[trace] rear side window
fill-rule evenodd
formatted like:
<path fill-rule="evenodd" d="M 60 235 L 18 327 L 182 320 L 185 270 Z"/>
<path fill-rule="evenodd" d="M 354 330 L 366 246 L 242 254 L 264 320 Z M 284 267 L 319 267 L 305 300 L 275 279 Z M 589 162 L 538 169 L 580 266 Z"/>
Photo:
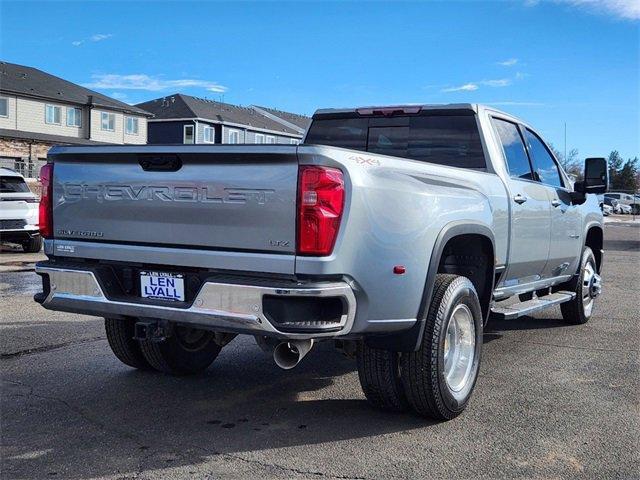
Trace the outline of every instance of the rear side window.
<path fill-rule="evenodd" d="M 526 128 L 525 133 L 534 165 L 540 182 L 555 187 L 563 187 L 563 185 L 557 165 L 546 147 L 536 134 Z"/>
<path fill-rule="evenodd" d="M 487 168 L 475 116 L 471 115 L 426 115 L 400 118 L 396 116 L 389 118 L 388 123 L 402 126 L 387 125 L 384 118 L 379 117 L 348 119 L 317 119 L 312 123 L 305 143 L 328 145 L 406 158 L 432 163 L 463 168 Z"/>
<path fill-rule="evenodd" d="M 493 118 L 493 122 L 497 133 L 503 148 L 509 171 L 510 177 L 530 180 L 534 180 L 531 167 L 523 140 L 519 130 L 516 124 L 501 119 Z"/>
<path fill-rule="evenodd" d="M 19 177 L 7 176 L 2 176 L 0 179 L 0 193 L 20 193 L 29 192 L 30 190 L 26 183 L 23 179 Z"/>

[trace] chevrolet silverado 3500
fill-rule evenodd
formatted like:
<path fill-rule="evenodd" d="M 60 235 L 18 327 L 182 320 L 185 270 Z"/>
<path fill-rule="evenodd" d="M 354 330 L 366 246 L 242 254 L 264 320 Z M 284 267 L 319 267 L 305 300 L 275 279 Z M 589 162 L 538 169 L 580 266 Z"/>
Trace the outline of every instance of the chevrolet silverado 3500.
<path fill-rule="evenodd" d="M 586 159 L 584 180 L 572 185 L 548 146 L 531 126 L 507 114 L 481 105 L 455 104 L 316 111 L 302 145 L 198 145 L 54 147 L 41 173 L 43 188 L 39 222 L 48 260 L 36 265 L 44 289 L 34 297 L 44 308 L 104 317 L 108 341 L 116 357 L 131 367 L 185 375 L 205 370 L 236 334 L 251 334 L 282 368 L 293 368 L 318 341 L 331 340 L 348 355 L 356 357 L 361 385 L 367 399 L 376 407 L 398 411 L 408 408 L 437 419 L 452 419 L 464 410 L 474 389 L 480 365 L 483 328 L 490 314 L 511 320 L 559 303 L 564 320 L 574 325 L 588 322 L 601 287 L 600 271 L 603 259 L 603 220 L 595 194 L 606 191 L 608 169 L 603 158 Z M 519 302 L 501 302 L 519 295 Z"/>

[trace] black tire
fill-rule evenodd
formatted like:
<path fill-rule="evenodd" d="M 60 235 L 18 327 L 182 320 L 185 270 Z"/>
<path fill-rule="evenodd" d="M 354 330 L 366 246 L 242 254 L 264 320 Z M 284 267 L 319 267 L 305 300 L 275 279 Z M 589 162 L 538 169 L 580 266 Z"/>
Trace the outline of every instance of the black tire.
<path fill-rule="evenodd" d="M 437 274 L 431 302 L 429 307 L 421 347 L 416 351 L 402 355 L 402 379 L 407 397 L 412 407 L 421 415 L 439 420 L 449 420 L 459 415 L 466 407 L 474 389 L 478 374 L 481 354 L 483 327 L 482 309 L 474 286 L 468 278 L 450 274 Z M 451 315 L 460 304 L 467 307 L 462 309 L 467 311 L 470 318 L 469 323 L 473 325 L 473 333 L 475 344 L 467 379 L 460 391 L 454 392 L 447 384 L 444 373 L 444 362 L 445 340 Z"/>
<path fill-rule="evenodd" d="M 391 351 L 368 347 L 364 342 L 360 342 L 357 352 L 357 360 L 359 380 L 367 401 L 373 406 L 380 409 L 393 412 L 401 412 L 406 410 L 408 406 L 401 379 L 399 353 Z"/>
<path fill-rule="evenodd" d="M 161 372 L 173 375 L 187 375 L 202 372 L 215 360 L 222 348 L 214 342 L 214 332 L 185 327 L 175 326 L 172 335 L 165 340 L 158 342 L 150 340 L 140 341 L 140 346 L 145 359 L 153 368 Z"/>
<path fill-rule="evenodd" d="M 37 236 L 32 237 L 28 240 L 26 240 L 22 243 L 22 247 L 25 253 L 38 253 L 42 249 L 43 241 L 42 237 L 39 235 L 35 235 Z"/>
<path fill-rule="evenodd" d="M 578 280 L 574 290 L 577 296 L 571 301 L 560 304 L 563 319 L 568 323 L 578 325 L 587 323 L 591 317 L 593 312 L 593 306 L 589 309 L 585 310 L 585 305 L 583 299 L 583 293 L 589 293 L 583 289 L 589 287 L 584 285 L 585 278 L 585 272 L 589 263 L 592 269 L 597 273 L 596 261 L 593 252 L 589 247 L 585 247 L 582 255 Z"/>
<path fill-rule="evenodd" d="M 123 363 L 131 367 L 144 370 L 150 370 L 151 367 L 143 355 L 138 341 L 134 339 L 135 319 L 113 319 L 105 318 L 105 329 L 108 342 L 115 356 Z"/>

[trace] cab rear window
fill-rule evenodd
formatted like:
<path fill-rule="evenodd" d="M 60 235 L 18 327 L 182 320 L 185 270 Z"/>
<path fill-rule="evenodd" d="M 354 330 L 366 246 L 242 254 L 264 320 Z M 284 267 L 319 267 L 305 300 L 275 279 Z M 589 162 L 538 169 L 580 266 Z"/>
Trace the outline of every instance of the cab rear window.
<path fill-rule="evenodd" d="M 0 193 L 19 193 L 30 192 L 29 188 L 26 183 L 23 179 L 19 177 L 7 176 L 0 176 Z"/>
<path fill-rule="evenodd" d="M 465 168 L 480 169 L 486 168 L 486 163 L 475 116 L 471 115 L 420 115 L 422 116 L 392 117 L 344 118 L 314 119 L 307 135 L 306 143 L 333 146 L 394 156 L 443 165 Z"/>

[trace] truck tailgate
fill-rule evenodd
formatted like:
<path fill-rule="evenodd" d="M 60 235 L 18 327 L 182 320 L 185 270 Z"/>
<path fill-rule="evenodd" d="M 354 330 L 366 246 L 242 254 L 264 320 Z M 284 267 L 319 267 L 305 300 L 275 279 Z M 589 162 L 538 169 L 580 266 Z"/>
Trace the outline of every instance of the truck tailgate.
<path fill-rule="evenodd" d="M 54 162 L 53 222 L 55 238 L 142 245 L 294 254 L 296 233 L 296 197 L 298 166 L 295 146 L 222 146 L 56 147 L 48 155 Z"/>

